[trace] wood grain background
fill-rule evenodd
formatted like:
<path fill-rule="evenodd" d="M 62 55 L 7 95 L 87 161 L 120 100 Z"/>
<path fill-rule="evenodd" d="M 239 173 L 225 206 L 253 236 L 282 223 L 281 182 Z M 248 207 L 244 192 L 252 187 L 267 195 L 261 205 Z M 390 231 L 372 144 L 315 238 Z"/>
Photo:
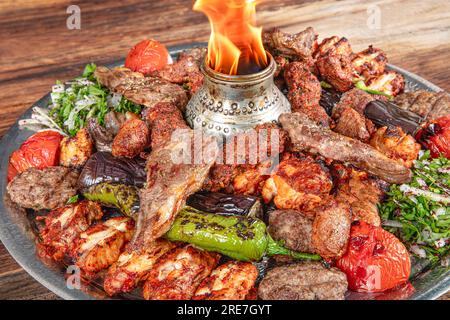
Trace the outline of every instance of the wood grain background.
<path fill-rule="evenodd" d="M 132 45 L 145 38 L 155 38 L 168 45 L 187 43 L 194 41 L 207 41 L 210 30 L 207 20 L 204 16 L 191 10 L 193 2 L 189 0 L 87 0 L 83 1 L 65 0 L 2 0 L 0 6 L 0 135 L 1 137 L 23 112 L 48 91 L 55 80 L 67 80 L 80 74 L 85 64 L 92 61 L 101 64 L 111 62 L 124 57 Z M 382 0 L 378 1 L 352 0 L 335 1 L 293 0 L 262 0 L 258 8 L 258 22 L 265 27 L 278 26 L 293 33 L 312 25 L 319 33 L 321 38 L 333 35 L 347 36 L 357 51 L 371 44 L 383 48 L 388 54 L 390 62 L 420 75 L 450 92 L 449 62 L 450 58 L 450 0 Z M 53 299 L 57 297 L 35 281 L 19 267 L 0 243 L 0 299 Z M 67 30 L 67 6 L 77 4 L 81 10 L 81 30 Z M 370 27 L 370 16 L 378 9 L 380 13 L 380 28 Z"/>

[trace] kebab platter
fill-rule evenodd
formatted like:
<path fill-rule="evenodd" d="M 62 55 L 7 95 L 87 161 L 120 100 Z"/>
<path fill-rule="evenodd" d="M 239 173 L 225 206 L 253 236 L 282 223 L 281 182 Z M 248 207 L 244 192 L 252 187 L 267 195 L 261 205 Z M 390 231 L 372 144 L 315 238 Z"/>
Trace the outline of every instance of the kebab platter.
<path fill-rule="evenodd" d="M 79 77 L 67 82 L 55 82 L 46 106 L 37 105 L 18 124 L 27 137 L 9 155 L 5 176 L 4 207 L 25 218 L 32 235 L 34 255 L 63 279 L 69 266 L 79 271 L 81 289 L 88 293 L 96 287 L 95 298 L 125 298 L 155 300 L 335 300 L 364 298 L 407 299 L 415 294 L 414 278 L 432 269 L 448 267 L 450 242 L 450 98 L 447 93 L 411 88 L 403 75 L 388 64 L 388 55 L 380 48 L 370 46 L 359 52 L 353 50 L 349 40 L 338 35 L 323 38 L 311 27 L 291 33 L 277 29 L 256 28 L 254 1 L 232 1 L 239 5 L 231 7 L 227 1 L 197 0 L 193 9 L 207 14 L 213 30 L 207 46 L 189 46 L 175 55 L 156 39 L 144 39 L 129 50 L 124 62 L 112 67 L 88 63 Z"/>

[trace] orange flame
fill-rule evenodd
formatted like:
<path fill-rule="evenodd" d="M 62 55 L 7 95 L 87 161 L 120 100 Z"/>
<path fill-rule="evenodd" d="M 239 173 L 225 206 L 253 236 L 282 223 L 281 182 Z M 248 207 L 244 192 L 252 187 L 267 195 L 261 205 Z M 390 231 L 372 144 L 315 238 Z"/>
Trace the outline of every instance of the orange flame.
<path fill-rule="evenodd" d="M 262 28 L 256 27 L 256 0 L 197 0 L 194 5 L 193 9 L 204 13 L 208 18 L 210 22 L 212 30 L 208 46 L 208 62 L 210 67 L 218 72 L 231 75 L 246 74 L 261 70 L 267 66 L 267 56 L 262 43 Z"/>

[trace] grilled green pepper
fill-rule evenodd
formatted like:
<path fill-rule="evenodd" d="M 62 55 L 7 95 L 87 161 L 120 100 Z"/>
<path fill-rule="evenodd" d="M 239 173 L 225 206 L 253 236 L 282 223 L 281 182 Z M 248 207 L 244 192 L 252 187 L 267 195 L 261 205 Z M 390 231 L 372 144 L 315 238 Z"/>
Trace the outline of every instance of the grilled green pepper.
<path fill-rule="evenodd" d="M 298 259 L 321 260 L 319 255 L 295 252 L 286 248 L 281 244 L 272 239 L 268 233 L 264 222 L 256 218 L 239 216 L 225 216 L 202 212 L 190 207 L 185 207 L 178 215 L 170 229 L 165 236 L 168 240 L 185 242 L 193 244 L 203 249 L 223 254 L 237 260 L 246 261 L 258 261 L 265 255 L 288 255 L 294 258 Z"/>
<path fill-rule="evenodd" d="M 126 215 L 134 218 L 139 209 L 139 199 L 136 187 L 121 184 L 103 183 L 99 183 L 88 188 L 87 192 L 84 192 L 83 195 L 86 199 L 99 202 L 106 206 L 110 206 L 115 207 L 119 209 Z"/>

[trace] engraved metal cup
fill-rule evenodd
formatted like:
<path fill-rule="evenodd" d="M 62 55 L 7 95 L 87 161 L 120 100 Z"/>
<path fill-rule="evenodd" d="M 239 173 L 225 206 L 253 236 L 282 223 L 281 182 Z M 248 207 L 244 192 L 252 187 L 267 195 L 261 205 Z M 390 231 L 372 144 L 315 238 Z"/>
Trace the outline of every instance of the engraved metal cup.
<path fill-rule="evenodd" d="M 228 136 L 244 131 L 262 123 L 277 122 L 280 115 L 291 111 L 290 103 L 274 83 L 274 74 L 276 70 L 276 64 L 272 56 L 267 52 L 269 64 L 264 70 L 253 74 L 245 75 L 228 75 L 217 72 L 210 68 L 205 59 L 202 69 L 204 76 L 204 84 L 191 99 L 186 107 L 186 119 L 191 128 L 201 128 L 208 134 Z"/>

